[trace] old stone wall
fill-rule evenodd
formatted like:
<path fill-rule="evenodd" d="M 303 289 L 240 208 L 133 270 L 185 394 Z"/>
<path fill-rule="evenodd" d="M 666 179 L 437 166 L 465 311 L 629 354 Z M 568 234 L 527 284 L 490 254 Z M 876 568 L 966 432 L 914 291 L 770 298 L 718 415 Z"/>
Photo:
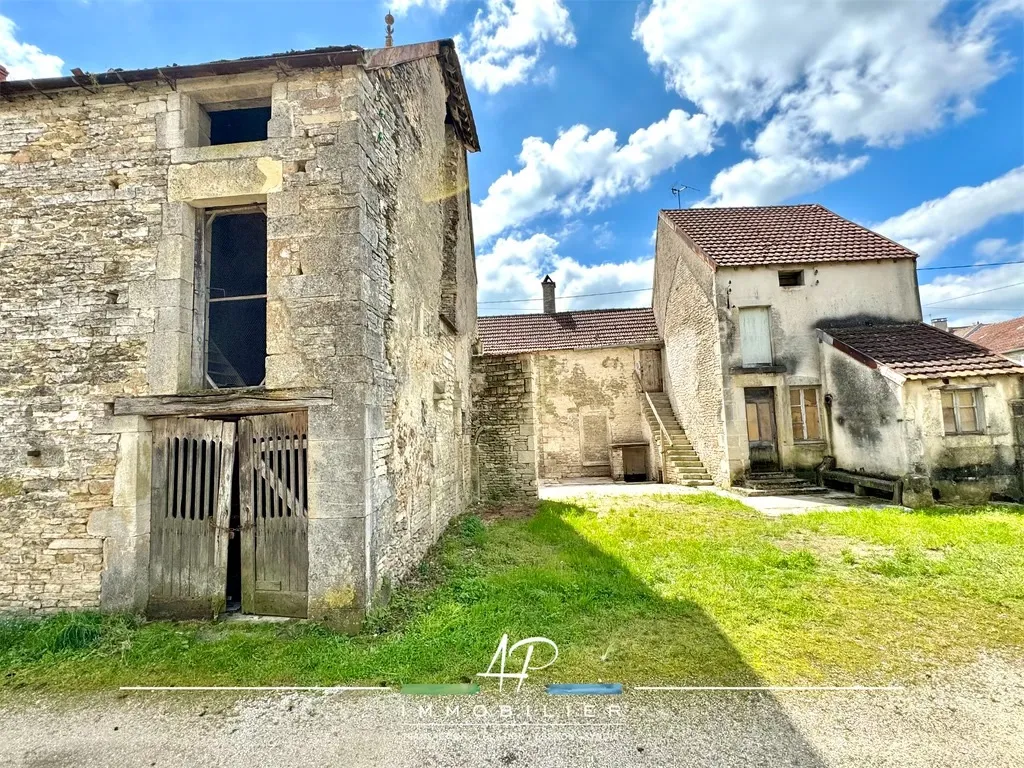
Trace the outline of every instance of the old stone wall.
<path fill-rule="evenodd" d="M 446 120 L 446 92 L 437 60 L 426 60 L 366 74 L 368 104 L 364 112 L 371 117 L 368 165 L 370 188 L 380 198 L 373 214 L 379 236 L 372 250 L 376 282 L 390 293 L 380 306 L 386 352 L 385 364 L 375 372 L 372 409 L 374 430 L 367 434 L 373 451 L 372 525 L 369 529 L 373 591 L 377 592 L 408 573 L 456 515 L 465 509 L 470 491 L 470 354 L 476 331 L 476 279 L 465 150 Z"/>
<path fill-rule="evenodd" d="M 202 211 L 226 205 L 265 204 L 268 218 L 267 388 L 314 388 L 333 392 L 333 403 L 309 410 L 309 616 L 346 621 L 360 616 L 386 575 L 401 575 L 458 510 L 470 478 L 464 396 L 469 388 L 469 345 L 475 331 L 475 281 L 464 153 L 445 124 L 445 94 L 437 61 L 426 60 L 379 72 L 352 67 L 192 79 L 171 87 L 156 83 L 20 97 L 0 105 L 0 438 L 0 610 L 45 611 L 89 606 L 141 611 L 147 596 L 150 428 L 145 418 L 111 416 L 111 401 L 120 396 L 180 393 L 201 385 L 203 332 L 194 312 L 206 288 L 197 281 L 204 251 Z M 205 147 L 204 105 L 249 98 L 268 98 L 272 112 L 267 141 Z M 449 325 L 439 323 L 443 251 L 456 263 L 456 287 L 445 288 Z M 458 190 L 442 224 L 440 190 L 425 185 L 443 171 Z M 429 442 L 434 453 L 433 471 L 411 474 Z M 417 521 L 404 543 L 395 544 L 404 525 L 398 505 Z M 433 500 L 429 487 L 439 474 L 450 494 Z"/>
<path fill-rule="evenodd" d="M 537 497 L 538 487 L 536 432 L 537 428 L 534 401 L 536 385 L 533 358 L 530 354 L 477 356 L 473 359 L 472 386 L 472 428 L 474 447 L 474 482 L 481 500 L 493 502 Z"/>
<path fill-rule="evenodd" d="M 161 87 L 140 86 L 138 90 L 114 89 L 92 94 L 79 90 L 0 102 L 0 611 L 43 612 L 99 605 L 105 537 L 89 532 L 114 509 L 114 477 L 121 433 L 110 417 L 110 401 L 117 394 L 146 392 L 149 342 L 159 312 L 151 302 L 132 301 L 132 287 L 153 280 L 163 222 L 168 151 L 157 146 L 154 115 L 167 107 Z"/>
<path fill-rule="evenodd" d="M 538 473 L 543 480 L 595 476 L 612 477 L 610 446 L 620 442 L 638 442 L 644 440 L 640 397 L 633 375 L 637 351 L 629 347 L 590 350 L 561 350 L 532 353 L 536 377 L 536 404 Z M 586 455 L 585 442 L 600 442 L 600 437 L 587 433 L 587 429 L 603 431 L 605 449 L 601 455 Z"/>
<path fill-rule="evenodd" d="M 730 476 L 723 420 L 723 376 L 719 330 L 714 294 L 714 272 L 662 216 L 658 221 L 653 304 L 658 327 L 665 344 L 663 355 L 664 387 L 670 398 L 676 417 L 707 470 L 718 483 L 729 484 Z"/>

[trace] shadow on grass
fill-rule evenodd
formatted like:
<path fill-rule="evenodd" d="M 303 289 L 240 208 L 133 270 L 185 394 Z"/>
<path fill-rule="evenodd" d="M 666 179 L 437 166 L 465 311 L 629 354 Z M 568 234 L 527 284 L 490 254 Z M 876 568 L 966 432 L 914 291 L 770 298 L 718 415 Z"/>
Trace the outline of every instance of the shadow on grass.
<path fill-rule="evenodd" d="M 395 591 L 391 603 L 368 617 L 363 633 L 355 637 L 342 636 L 315 624 L 263 625 L 155 622 L 144 625 L 130 618 L 77 614 L 42 621 L 0 623 L 0 686 L 25 686 L 42 691 L 96 689 L 127 685 L 326 685 L 479 681 L 504 633 L 513 641 L 538 635 L 552 639 L 561 651 L 556 664 L 531 675 L 526 685 L 533 690 L 548 682 L 623 682 L 628 690 L 637 685 L 763 687 L 764 681 L 750 668 L 708 614 L 696 602 L 663 599 L 616 558 L 584 539 L 571 524 L 575 518 L 596 513 L 572 503 L 547 501 L 536 514 L 489 517 L 489 525 L 474 516 L 457 519 L 411 580 Z M 756 708 L 758 731 L 749 744 L 752 762 L 822 765 L 771 693 L 663 693 L 666 704 L 705 708 L 735 729 L 734 709 L 748 704 Z M 486 681 L 485 689 L 497 688 L 496 682 Z"/>

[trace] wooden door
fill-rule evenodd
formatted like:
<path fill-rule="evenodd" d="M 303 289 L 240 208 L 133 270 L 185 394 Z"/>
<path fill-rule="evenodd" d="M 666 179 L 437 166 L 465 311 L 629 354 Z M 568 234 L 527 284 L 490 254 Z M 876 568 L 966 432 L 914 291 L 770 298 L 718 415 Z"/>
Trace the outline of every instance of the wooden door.
<path fill-rule="evenodd" d="M 298 617 L 307 616 L 308 528 L 306 495 L 307 415 L 302 412 L 245 417 L 239 421 L 239 482 L 241 526 L 242 609 L 245 613 Z"/>
<path fill-rule="evenodd" d="M 235 443 L 235 425 L 228 422 L 196 419 L 174 418 L 154 422 L 150 547 L 150 594 L 146 615 L 155 618 L 211 618 L 224 609 L 227 566 L 227 549 Z"/>
<path fill-rule="evenodd" d="M 773 361 L 771 340 L 770 317 L 769 307 L 749 307 L 740 309 L 740 333 L 742 364 L 745 368 L 761 365 L 770 365 Z"/>
<path fill-rule="evenodd" d="M 647 469 L 646 465 L 647 457 L 647 450 L 646 446 L 624 446 L 622 449 L 624 480 L 628 482 L 642 481 L 647 479 Z"/>
<path fill-rule="evenodd" d="M 748 388 L 744 390 L 750 464 L 751 471 L 756 472 L 773 471 L 779 468 L 776 434 L 776 424 L 774 402 L 774 388 Z"/>
<path fill-rule="evenodd" d="M 662 381 L 661 349 L 640 349 L 639 354 L 640 380 L 642 390 L 646 392 L 661 392 L 663 388 Z"/>

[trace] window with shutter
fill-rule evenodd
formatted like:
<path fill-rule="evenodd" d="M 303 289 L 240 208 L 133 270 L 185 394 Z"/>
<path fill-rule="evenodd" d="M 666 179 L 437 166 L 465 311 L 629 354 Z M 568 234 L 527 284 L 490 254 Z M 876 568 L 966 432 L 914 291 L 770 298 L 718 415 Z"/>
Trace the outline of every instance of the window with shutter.
<path fill-rule="evenodd" d="M 751 307 L 740 309 L 740 330 L 742 363 L 744 367 L 751 367 L 761 365 L 770 365 L 772 361 L 772 354 L 770 324 L 770 313 L 768 307 Z"/>

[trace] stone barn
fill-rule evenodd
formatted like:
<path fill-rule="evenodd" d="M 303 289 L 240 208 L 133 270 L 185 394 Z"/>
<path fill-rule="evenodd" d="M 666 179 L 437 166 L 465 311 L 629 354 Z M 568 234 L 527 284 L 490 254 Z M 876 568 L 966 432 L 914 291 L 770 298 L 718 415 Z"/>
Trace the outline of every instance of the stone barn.
<path fill-rule="evenodd" d="M 546 276 L 543 281 L 544 313 L 479 317 L 478 324 L 480 347 L 473 372 L 474 449 L 479 495 L 487 501 L 536 495 L 539 484 L 582 478 L 607 478 L 631 481 L 663 479 L 694 484 L 710 483 L 710 478 L 673 418 L 662 384 L 661 341 L 651 308 L 606 309 L 556 312 L 555 282 Z"/>
<path fill-rule="evenodd" d="M 442 41 L 380 49 L 328 48 L 196 65 L 88 74 L 0 84 L 0 611 L 36 612 L 95 607 L 177 617 L 210 616 L 226 609 L 351 623 L 413 565 L 465 503 L 469 485 L 470 359 L 476 332 L 476 284 L 466 154 L 480 148 L 454 44 Z"/>

